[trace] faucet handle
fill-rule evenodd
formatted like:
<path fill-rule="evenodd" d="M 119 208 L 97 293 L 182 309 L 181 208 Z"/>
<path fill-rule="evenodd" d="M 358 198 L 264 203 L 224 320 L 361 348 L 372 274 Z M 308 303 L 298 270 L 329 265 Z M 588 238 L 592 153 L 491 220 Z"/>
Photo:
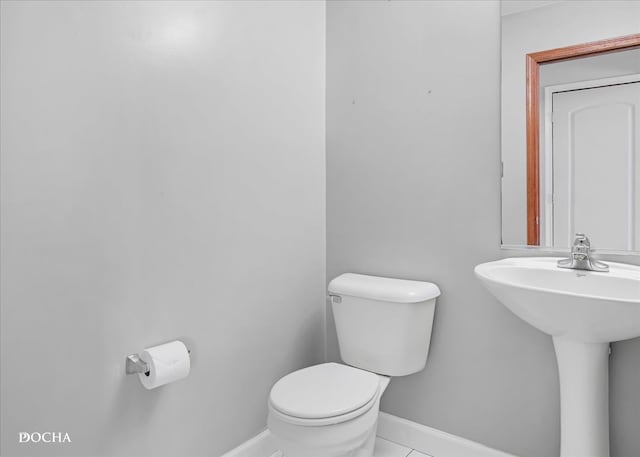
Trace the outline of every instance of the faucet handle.
<path fill-rule="evenodd" d="M 589 247 L 590 247 L 590 241 L 588 237 L 583 233 L 576 233 L 573 245 L 576 246 L 583 245 Z"/>

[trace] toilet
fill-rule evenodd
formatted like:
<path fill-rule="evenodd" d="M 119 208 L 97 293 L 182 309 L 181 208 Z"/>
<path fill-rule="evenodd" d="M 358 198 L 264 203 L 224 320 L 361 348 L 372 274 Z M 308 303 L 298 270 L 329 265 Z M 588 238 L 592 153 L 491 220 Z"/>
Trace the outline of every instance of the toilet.
<path fill-rule="evenodd" d="M 392 377 L 409 375 L 425 368 L 430 342 L 436 299 L 440 294 L 439 288 L 433 283 L 345 273 L 333 279 L 328 286 L 333 311 L 341 358 L 344 363 L 325 363 L 305 368 L 286 375 L 274 384 L 268 400 L 268 427 L 284 457 L 369 457 L 373 455 L 380 400 Z"/>

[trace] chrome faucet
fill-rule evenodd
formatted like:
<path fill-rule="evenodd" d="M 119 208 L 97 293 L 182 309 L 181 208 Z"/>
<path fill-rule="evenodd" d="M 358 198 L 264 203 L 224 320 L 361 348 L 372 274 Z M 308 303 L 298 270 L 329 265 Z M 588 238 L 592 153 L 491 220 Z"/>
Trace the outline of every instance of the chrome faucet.
<path fill-rule="evenodd" d="M 609 272 L 609 265 L 591 258 L 591 244 L 589 238 L 584 234 L 580 233 L 576 233 L 569 259 L 563 259 L 558 261 L 557 265 L 561 268 L 595 271 L 598 272 Z"/>

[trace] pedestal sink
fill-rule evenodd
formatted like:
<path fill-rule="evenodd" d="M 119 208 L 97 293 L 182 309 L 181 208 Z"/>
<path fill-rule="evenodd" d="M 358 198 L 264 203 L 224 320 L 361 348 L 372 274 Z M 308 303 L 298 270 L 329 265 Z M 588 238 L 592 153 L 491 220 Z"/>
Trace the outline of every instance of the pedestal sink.
<path fill-rule="evenodd" d="M 640 336 L 640 267 L 609 262 L 610 271 L 605 273 L 557 268 L 558 258 L 536 258 L 524 257 L 505 259 L 478 265 L 475 269 L 476 275 L 491 293 L 516 315 L 536 328 L 552 336 L 559 368 L 561 407 L 561 457 L 609 457 L 608 365 L 609 343 Z"/>

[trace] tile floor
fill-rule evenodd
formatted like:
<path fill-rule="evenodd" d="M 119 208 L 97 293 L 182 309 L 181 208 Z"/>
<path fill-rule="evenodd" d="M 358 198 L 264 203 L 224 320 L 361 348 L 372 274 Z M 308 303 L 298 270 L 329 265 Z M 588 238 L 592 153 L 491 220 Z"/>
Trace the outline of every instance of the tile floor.
<path fill-rule="evenodd" d="M 429 455 L 381 438 L 377 436 L 374 453 L 374 457 L 434 457 Z"/>
<path fill-rule="evenodd" d="M 374 457 L 435 457 L 431 455 L 423 453 L 399 444 L 377 437 L 376 438 L 374 453 Z M 270 455 L 270 457 L 283 457 L 282 451 L 278 451 Z"/>

